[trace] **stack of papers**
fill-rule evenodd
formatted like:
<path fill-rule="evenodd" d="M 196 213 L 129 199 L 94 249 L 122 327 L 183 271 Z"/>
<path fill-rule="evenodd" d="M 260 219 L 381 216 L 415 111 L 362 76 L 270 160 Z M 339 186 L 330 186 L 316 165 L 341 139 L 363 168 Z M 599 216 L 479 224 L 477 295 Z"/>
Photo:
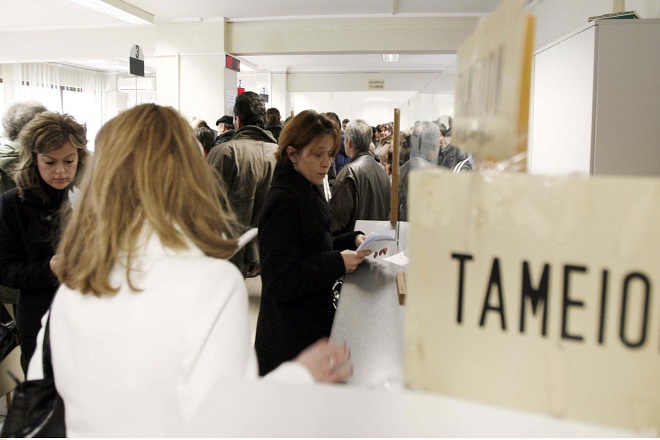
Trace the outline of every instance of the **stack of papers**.
<path fill-rule="evenodd" d="M 359 251 L 368 249 L 374 252 L 380 251 L 380 250 L 389 246 L 389 245 L 398 241 L 395 237 L 395 230 L 388 230 L 390 231 L 374 232 L 370 233 L 365 240 L 356 250 Z"/>

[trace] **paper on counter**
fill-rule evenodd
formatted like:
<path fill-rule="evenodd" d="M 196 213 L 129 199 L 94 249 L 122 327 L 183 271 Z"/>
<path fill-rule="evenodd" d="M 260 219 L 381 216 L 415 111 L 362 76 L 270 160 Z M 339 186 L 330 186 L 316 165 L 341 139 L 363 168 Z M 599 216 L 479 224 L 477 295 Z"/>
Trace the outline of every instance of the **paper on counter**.
<path fill-rule="evenodd" d="M 376 252 L 398 241 L 395 237 L 395 230 L 388 230 L 390 231 L 373 232 L 369 234 L 365 240 L 356 250 L 359 251 L 369 249 L 374 252 Z"/>
<path fill-rule="evenodd" d="M 405 252 L 401 252 L 396 254 L 383 259 L 383 260 L 394 264 L 399 266 L 406 267 L 408 267 L 407 266 L 409 262 L 409 257 L 405 256 L 404 253 Z"/>

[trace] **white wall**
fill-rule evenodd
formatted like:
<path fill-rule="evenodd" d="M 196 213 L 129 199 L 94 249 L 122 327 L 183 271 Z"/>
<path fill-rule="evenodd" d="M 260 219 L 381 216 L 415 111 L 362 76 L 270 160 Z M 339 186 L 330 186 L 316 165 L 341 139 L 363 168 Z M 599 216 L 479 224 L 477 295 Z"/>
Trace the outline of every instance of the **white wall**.
<path fill-rule="evenodd" d="M 205 119 L 210 126 L 221 116 L 225 114 L 227 98 L 225 92 L 225 72 L 232 72 L 225 69 L 224 36 L 224 21 L 207 21 L 199 23 L 165 23 L 157 25 L 157 40 L 156 44 L 158 103 L 164 105 L 170 105 L 179 110 L 190 122 L 194 118 Z"/>
<path fill-rule="evenodd" d="M 374 91 L 372 92 L 292 92 L 293 110 L 295 114 L 307 109 L 313 109 L 319 112 L 335 112 L 342 119 L 347 118 L 352 120 L 357 119 L 363 119 L 371 125 L 375 125 L 393 120 L 394 108 L 401 108 L 417 91 L 408 91 L 390 92 Z"/>

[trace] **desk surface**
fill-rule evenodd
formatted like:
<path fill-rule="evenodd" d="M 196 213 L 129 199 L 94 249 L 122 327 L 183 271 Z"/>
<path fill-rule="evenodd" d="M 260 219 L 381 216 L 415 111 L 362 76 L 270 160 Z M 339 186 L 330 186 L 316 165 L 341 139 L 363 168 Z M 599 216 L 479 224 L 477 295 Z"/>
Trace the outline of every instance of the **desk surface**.
<path fill-rule="evenodd" d="M 181 437 L 352 437 L 609 437 L 635 437 L 641 434 L 586 423 L 501 408 L 439 395 L 406 390 L 389 391 L 364 389 L 339 385 L 299 385 L 279 383 L 266 380 L 248 380 L 236 378 L 222 378 L 211 387 L 208 394 L 190 422 L 182 428 Z"/>
<path fill-rule="evenodd" d="M 354 367 L 354 373 L 347 384 L 373 388 L 402 388 L 404 383 L 403 366 L 404 306 L 399 305 L 396 284 L 396 273 L 405 271 L 404 267 L 385 261 L 383 257 L 388 257 L 404 251 L 407 247 L 407 237 L 408 223 L 400 222 L 398 228 L 399 243 L 389 246 L 387 255 L 375 258 L 369 257 L 352 273 L 345 276 L 331 334 L 332 339 L 346 341 L 351 349 L 351 356 Z M 396 229 L 389 221 L 358 221 L 355 228 L 366 233 Z"/>

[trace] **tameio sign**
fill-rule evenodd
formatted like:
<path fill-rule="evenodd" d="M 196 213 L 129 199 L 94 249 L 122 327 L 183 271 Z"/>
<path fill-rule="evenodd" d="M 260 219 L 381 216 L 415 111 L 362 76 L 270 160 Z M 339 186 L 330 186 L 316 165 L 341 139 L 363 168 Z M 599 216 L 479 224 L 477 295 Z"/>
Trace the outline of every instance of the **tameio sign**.
<path fill-rule="evenodd" d="M 660 428 L 660 227 L 660 179 L 600 177 L 547 177 L 520 175 L 455 174 L 436 170 L 418 172 L 411 177 L 410 265 L 407 276 L 405 366 L 406 381 L 411 387 L 440 392 L 484 402 L 643 431 Z"/>
<path fill-rule="evenodd" d="M 551 289 L 551 266 L 548 262 L 543 264 L 539 278 L 535 282 L 530 263 L 524 259 L 520 268 L 520 288 L 517 292 L 519 300 L 516 304 L 509 304 L 505 309 L 504 288 L 500 258 L 494 256 L 485 286 L 482 305 L 478 321 L 480 327 L 485 327 L 487 318 L 492 315 L 503 331 L 507 331 L 509 320 L 518 318 L 518 330 L 522 334 L 529 330 L 530 316 L 540 319 L 540 334 L 544 337 L 548 337 L 548 309 L 549 293 L 553 292 L 556 296 L 551 300 L 560 302 L 561 314 L 558 336 L 564 340 L 594 342 L 600 345 L 606 344 L 605 331 L 607 326 L 613 324 L 618 330 L 619 341 L 625 346 L 631 349 L 640 349 L 646 344 L 649 331 L 649 318 L 652 289 L 650 275 L 637 271 L 631 271 L 623 274 L 616 284 L 620 289 L 611 286 L 610 270 L 604 268 L 593 275 L 588 265 L 564 264 L 559 268 L 561 278 L 556 289 Z M 451 253 L 451 259 L 458 261 L 458 272 L 456 306 L 456 324 L 464 323 L 464 297 L 466 288 L 469 263 L 475 259 L 474 255 L 462 253 Z M 570 321 L 579 319 L 579 312 L 585 310 L 598 314 L 596 327 L 590 335 L 582 334 L 571 329 Z M 613 323 L 607 322 L 607 306 L 616 308 L 618 320 Z M 589 293 L 574 287 L 580 277 L 591 286 Z M 585 296 L 592 298 L 598 304 L 585 304 Z M 507 312 L 509 306 L 515 310 Z M 660 316 L 654 316 L 655 320 L 659 320 Z M 507 318 L 511 312 L 515 315 Z M 660 346 L 656 347 L 660 354 Z"/>

